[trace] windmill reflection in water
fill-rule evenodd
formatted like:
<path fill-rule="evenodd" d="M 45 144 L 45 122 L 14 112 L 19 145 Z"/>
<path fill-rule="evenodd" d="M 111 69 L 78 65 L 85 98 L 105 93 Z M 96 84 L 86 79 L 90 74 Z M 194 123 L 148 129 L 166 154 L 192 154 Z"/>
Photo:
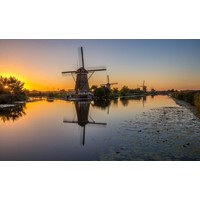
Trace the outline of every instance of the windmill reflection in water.
<path fill-rule="evenodd" d="M 91 101 L 76 101 L 74 102 L 76 111 L 77 119 L 78 120 L 68 120 L 64 119 L 63 122 L 66 123 L 77 123 L 81 128 L 82 126 L 82 138 L 81 142 L 83 146 L 85 145 L 85 141 L 86 127 L 87 124 L 97 125 L 104 126 L 108 124 L 106 123 L 95 122 L 89 114 L 90 102 Z"/>

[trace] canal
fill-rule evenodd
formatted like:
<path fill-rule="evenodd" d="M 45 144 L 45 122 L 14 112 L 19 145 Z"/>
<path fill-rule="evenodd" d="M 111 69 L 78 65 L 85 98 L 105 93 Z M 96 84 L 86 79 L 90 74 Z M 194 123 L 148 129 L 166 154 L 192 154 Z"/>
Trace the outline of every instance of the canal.
<path fill-rule="evenodd" d="M 82 160 L 86 161 L 101 160 L 114 160 L 125 161 L 134 160 L 138 161 L 143 160 L 154 160 L 158 161 L 163 160 L 200 160 L 200 120 L 187 108 L 176 104 L 174 100 L 168 96 L 151 96 L 128 99 L 117 99 L 109 101 L 97 102 L 73 102 L 58 100 L 51 102 L 45 100 L 27 103 L 8 109 L 0 110 L 0 160 L 51 161 L 77 161 Z"/>

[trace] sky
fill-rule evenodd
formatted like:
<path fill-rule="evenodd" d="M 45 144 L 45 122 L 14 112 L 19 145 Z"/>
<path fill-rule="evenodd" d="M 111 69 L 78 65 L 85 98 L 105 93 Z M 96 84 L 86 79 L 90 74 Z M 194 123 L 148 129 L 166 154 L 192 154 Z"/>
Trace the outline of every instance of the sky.
<path fill-rule="evenodd" d="M 106 76 L 110 75 L 110 82 L 119 82 L 114 87 L 120 88 L 125 85 L 131 88 L 135 88 L 141 85 L 144 79 L 148 90 L 154 89 L 159 90 L 176 89 L 180 90 L 195 89 L 200 89 L 200 40 L 130 40 L 126 39 L 120 40 L 107 40 L 103 39 L 93 40 L 77 40 L 67 39 L 43 40 L 36 39 L 28 40 L 5 40 L 3 38 L 0 42 L 0 75 L 5 76 L 14 76 L 24 82 L 27 89 L 44 91 L 66 89 L 74 89 L 74 79 L 70 76 L 62 76 L 61 71 L 76 70 L 80 67 L 78 56 L 78 47 L 83 46 L 84 52 L 85 65 L 86 69 L 98 66 L 106 65 L 107 71 L 95 72 L 89 81 L 90 86 L 103 84 L 107 82 Z"/>

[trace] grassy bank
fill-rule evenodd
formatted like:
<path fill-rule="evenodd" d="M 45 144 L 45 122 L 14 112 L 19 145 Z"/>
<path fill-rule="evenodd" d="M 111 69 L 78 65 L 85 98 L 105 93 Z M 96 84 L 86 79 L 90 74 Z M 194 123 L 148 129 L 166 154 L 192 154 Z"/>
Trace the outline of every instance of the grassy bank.
<path fill-rule="evenodd" d="M 179 91 L 172 93 L 172 97 L 176 98 L 177 99 L 185 101 L 196 107 L 196 108 L 198 111 L 199 113 L 200 111 L 200 91 Z"/>

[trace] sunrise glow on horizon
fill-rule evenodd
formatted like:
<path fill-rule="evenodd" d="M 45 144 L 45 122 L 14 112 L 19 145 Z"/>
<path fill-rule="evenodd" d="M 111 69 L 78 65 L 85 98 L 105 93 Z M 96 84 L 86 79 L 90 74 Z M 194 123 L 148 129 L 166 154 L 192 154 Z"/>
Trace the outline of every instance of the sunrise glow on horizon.
<path fill-rule="evenodd" d="M 89 82 L 90 86 L 102 84 L 107 82 L 106 76 L 110 75 L 110 82 L 116 82 L 120 83 L 116 87 L 120 88 L 125 85 L 132 89 L 141 86 L 144 79 L 149 91 L 153 88 L 157 90 L 165 90 L 170 89 L 187 90 L 191 89 L 200 90 L 200 81 L 199 77 L 200 71 L 200 40 L 63 40 L 59 39 L 57 40 L 0 40 L 0 75 L 5 76 L 14 76 L 25 83 L 25 88 L 32 90 L 37 90 L 44 91 L 66 89 L 74 89 L 74 82 L 72 76 L 62 76 L 61 71 L 76 70 L 80 66 L 78 56 L 78 47 L 83 46 L 86 67 L 99 66 L 106 65 L 107 71 L 95 72 Z"/>

